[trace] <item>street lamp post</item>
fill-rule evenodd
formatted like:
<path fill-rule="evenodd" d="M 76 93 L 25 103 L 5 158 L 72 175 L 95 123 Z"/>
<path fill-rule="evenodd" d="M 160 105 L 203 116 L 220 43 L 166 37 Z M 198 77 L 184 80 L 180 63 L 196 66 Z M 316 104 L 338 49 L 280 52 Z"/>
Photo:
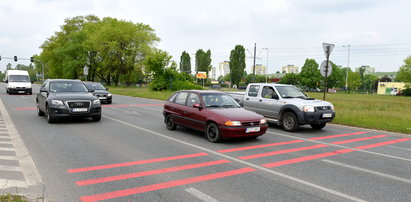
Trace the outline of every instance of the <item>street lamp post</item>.
<path fill-rule="evenodd" d="M 350 58 L 350 44 L 346 45 L 348 46 L 344 45 L 343 46 L 343 47 L 347 47 L 348 49 L 348 55 L 347 64 L 346 73 L 346 77 L 345 88 L 347 92 L 348 88 L 348 73 Z"/>
<path fill-rule="evenodd" d="M 268 59 L 269 55 L 268 48 L 264 48 L 262 49 L 267 51 L 267 64 L 265 69 L 266 83 L 268 83 L 268 79 L 267 76 L 268 78 L 267 72 L 268 74 Z"/>

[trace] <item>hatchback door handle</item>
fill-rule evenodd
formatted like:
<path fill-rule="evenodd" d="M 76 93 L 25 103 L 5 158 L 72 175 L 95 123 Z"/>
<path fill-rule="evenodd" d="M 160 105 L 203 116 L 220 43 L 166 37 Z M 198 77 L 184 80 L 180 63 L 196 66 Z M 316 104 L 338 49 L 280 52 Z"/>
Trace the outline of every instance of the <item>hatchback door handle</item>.
<path fill-rule="evenodd" d="M 249 100 L 249 98 L 246 98 L 246 100 Z"/>
<path fill-rule="evenodd" d="M 259 102 L 262 102 L 262 100 L 259 100 Z"/>

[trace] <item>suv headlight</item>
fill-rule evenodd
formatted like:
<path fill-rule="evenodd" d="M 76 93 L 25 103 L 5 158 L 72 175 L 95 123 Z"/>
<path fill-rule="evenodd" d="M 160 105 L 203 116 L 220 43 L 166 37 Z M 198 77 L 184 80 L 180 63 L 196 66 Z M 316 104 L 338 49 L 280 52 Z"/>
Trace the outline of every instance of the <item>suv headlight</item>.
<path fill-rule="evenodd" d="M 100 100 L 98 99 L 96 100 L 94 100 L 93 103 L 95 105 L 99 105 L 100 104 Z"/>
<path fill-rule="evenodd" d="M 315 110 L 314 106 L 309 105 L 305 105 L 303 108 L 303 111 L 306 112 L 315 112 Z"/>
<path fill-rule="evenodd" d="M 229 126 L 241 126 L 241 122 L 239 121 L 228 121 L 224 123 L 226 124 L 224 125 Z"/>
<path fill-rule="evenodd" d="M 51 104 L 56 105 L 64 105 L 63 101 L 57 100 L 51 100 Z"/>

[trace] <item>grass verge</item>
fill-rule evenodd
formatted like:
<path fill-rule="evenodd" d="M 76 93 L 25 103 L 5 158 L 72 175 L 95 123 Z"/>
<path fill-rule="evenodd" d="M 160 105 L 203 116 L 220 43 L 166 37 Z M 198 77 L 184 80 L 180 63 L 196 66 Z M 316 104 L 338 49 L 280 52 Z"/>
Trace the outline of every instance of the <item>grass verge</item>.
<path fill-rule="evenodd" d="M 23 196 L 15 194 L 2 194 L 4 195 L 0 195 L 0 201 L 3 202 L 25 202 L 29 201 Z"/>
<path fill-rule="evenodd" d="M 393 96 L 362 94 L 326 94 L 326 100 L 334 104 L 336 112 L 336 117 L 332 122 L 339 124 L 353 126 L 382 130 L 401 133 L 411 134 L 411 97 Z M 110 92 L 116 94 L 137 97 L 141 97 L 161 100 L 165 100 L 175 92 L 167 91 L 150 91 L 149 88 L 123 87 L 110 87 Z M 323 98 L 323 93 L 307 93 L 312 97 L 319 99 Z M 236 91 L 234 90 L 226 90 L 229 91 Z"/>

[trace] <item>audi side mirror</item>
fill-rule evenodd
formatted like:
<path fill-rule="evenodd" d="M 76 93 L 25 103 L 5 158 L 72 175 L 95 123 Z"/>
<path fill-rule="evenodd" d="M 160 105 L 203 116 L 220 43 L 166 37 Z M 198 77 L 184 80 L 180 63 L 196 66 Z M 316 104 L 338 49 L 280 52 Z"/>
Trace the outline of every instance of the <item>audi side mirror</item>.
<path fill-rule="evenodd" d="M 96 91 L 93 89 L 89 89 L 88 91 L 92 93 L 92 92 Z"/>

